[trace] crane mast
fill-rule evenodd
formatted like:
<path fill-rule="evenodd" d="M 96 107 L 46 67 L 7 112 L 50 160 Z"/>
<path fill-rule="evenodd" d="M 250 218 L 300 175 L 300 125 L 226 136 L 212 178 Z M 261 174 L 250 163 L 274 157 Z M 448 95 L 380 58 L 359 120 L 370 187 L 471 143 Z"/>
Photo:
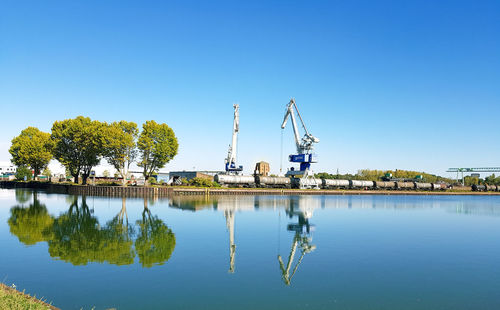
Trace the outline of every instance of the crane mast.
<path fill-rule="evenodd" d="M 229 144 L 228 154 L 225 160 L 225 169 L 226 173 L 233 174 L 237 174 L 243 170 L 243 166 L 237 166 L 236 162 L 237 148 L 237 138 L 239 130 L 239 105 L 234 103 L 234 115 L 232 135 L 232 141 L 230 146 Z"/>
<path fill-rule="evenodd" d="M 310 168 L 311 164 L 317 162 L 316 156 L 313 152 L 314 148 L 314 144 L 319 142 L 319 139 L 309 133 L 296 104 L 294 99 L 292 98 L 288 104 L 286 109 L 284 118 L 281 127 L 283 129 L 285 128 L 289 117 L 290 117 L 296 146 L 297 154 L 293 154 L 289 155 L 289 161 L 295 163 L 300 163 L 300 168 L 298 171 L 293 168 L 287 172 L 286 176 L 302 176 L 302 179 L 314 178 Z M 296 117 L 295 116 L 295 111 L 296 111 L 305 133 L 301 139 Z M 314 182 L 306 182 L 305 180 L 300 184 L 313 184 L 312 187 L 318 187 L 314 186 Z M 311 187 L 309 185 L 305 187 Z"/>

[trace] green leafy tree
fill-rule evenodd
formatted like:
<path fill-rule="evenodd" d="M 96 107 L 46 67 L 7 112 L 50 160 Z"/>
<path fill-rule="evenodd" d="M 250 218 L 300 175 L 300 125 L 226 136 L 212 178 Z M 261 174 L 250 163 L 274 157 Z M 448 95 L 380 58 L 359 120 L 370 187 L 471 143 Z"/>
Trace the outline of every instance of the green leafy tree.
<path fill-rule="evenodd" d="M 175 247 L 176 242 L 174 233 L 157 216 L 152 216 L 150 211 L 147 207 L 147 202 L 145 199 L 145 205 L 141 220 L 137 222 L 139 229 L 138 237 L 135 241 L 135 249 L 139 258 L 139 261 L 143 267 L 151 267 L 155 265 L 162 265 L 169 259 Z"/>
<path fill-rule="evenodd" d="M 495 174 L 493 174 L 485 178 L 485 183 L 491 185 L 500 185 L 500 177 L 496 177 Z"/>
<path fill-rule="evenodd" d="M 47 241 L 51 239 L 51 233 L 50 233 L 54 219 L 49 213 L 45 205 L 41 204 L 37 198 L 36 192 L 32 192 L 34 202 L 27 207 L 16 206 L 12 207 L 10 211 L 11 215 L 8 221 L 11 234 L 12 234 L 18 237 L 19 241 L 26 245 L 33 245 L 42 241 Z"/>
<path fill-rule="evenodd" d="M 80 172 L 82 176 L 82 183 L 86 184 L 89 175 L 93 167 L 99 164 L 100 158 L 103 152 L 103 146 L 105 142 L 104 137 L 104 124 L 97 121 L 93 121 L 87 117 L 79 116 L 74 119 L 67 119 L 63 121 L 57 121 L 53 124 L 51 138 L 54 143 L 53 153 L 55 158 L 66 167 L 74 178 L 75 183 L 78 183 Z"/>
<path fill-rule="evenodd" d="M 50 138 L 50 134 L 41 131 L 34 127 L 28 127 L 22 131 L 20 135 L 16 137 L 12 140 L 12 144 L 9 150 L 12 157 L 12 162 L 18 166 L 25 165 L 30 167 L 33 169 L 35 177 L 39 175 L 42 170 L 46 168 L 53 156 L 51 152 L 52 146 Z"/>
<path fill-rule="evenodd" d="M 479 178 L 470 176 L 465 176 L 464 179 L 464 184 L 467 186 L 477 185 L 481 182 L 479 182 Z"/>
<path fill-rule="evenodd" d="M 146 181 L 156 172 L 174 158 L 178 151 L 178 144 L 177 139 L 172 129 L 167 124 L 159 124 L 152 120 L 143 124 L 143 129 L 139 137 L 137 144 L 140 155 L 140 161 L 138 162 L 138 166 L 143 168 L 143 174 Z"/>
<path fill-rule="evenodd" d="M 155 184 L 157 183 L 157 179 L 153 176 L 152 176 L 148 178 L 148 183 L 151 184 Z"/>
<path fill-rule="evenodd" d="M 118 172 L 123 179 L 121 184 L 125 186 L 127 181 L 126 180 L 129 174 L 130 165 L 135 161 L 137 154 L 136 142 L 138 135 L 137 123 L 131 122 L 121 121 L 110 124 L 105 131 L 105 144 L 103 150 L 104 157 Z"/>
<path fill-rule="evenodd" d="M 32 171 L 27 167 L 23 165 L 17 167 L 15 176 L 17 180 L 24 180 L 25 176 L 28 181 L 32 179 Z"/>

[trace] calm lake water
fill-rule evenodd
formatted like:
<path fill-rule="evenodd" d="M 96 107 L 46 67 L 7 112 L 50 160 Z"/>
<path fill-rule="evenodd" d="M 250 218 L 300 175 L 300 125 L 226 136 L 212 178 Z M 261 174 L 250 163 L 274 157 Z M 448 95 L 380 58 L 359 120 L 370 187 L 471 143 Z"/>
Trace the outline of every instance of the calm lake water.
<path fill-rule="evenodd" d="M 156 200 L 85 197 L 0 189 L 0 280 L 42 297 L 64 309 L 247 309 L 500 309 L 500 197 L 470 196 L 229 196 L 211 198 L 193 197 Z"/>

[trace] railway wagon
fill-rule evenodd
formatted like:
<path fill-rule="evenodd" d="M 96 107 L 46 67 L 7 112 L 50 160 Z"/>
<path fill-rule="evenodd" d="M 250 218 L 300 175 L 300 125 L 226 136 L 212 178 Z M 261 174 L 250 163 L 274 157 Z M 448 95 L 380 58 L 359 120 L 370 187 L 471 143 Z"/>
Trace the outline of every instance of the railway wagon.
<path fill-rule="evenodd" d="M 475 191 L 484 191 L 486 190 L 486 186 L 484 185 L 474 185 L 476 184 L 472 185 L 472 190 Z"/>
<path fill-rule="evenodd" d="M 324 189 L 339 188 L 349 188 L 350 184 L 351 183 L 347 180 L 326 179 L 325 179 L 322 179 L 322 186 Z"/>
<path fill-rule="evenodd" d="M 367 188 L 371 189 L 374 188 L 374 182 L 372 181 L 355 180 L 351 180 L 350 183 L 350 187 L 353 188 Z"/>
<path fill-rule="evenodd" d="M 432 188 L 433 188 L 431 183 L 425 183 L 415 182 L 415 189 L 428 190 L 432 190 Z"/>
<path fill-rule="evenodd" d="M 415 183 L 413 182 L 396 182 L 396 185 L 398 189 L 405 190 L 414 189 L 415 187 Z"/>
<path fill-rule="evenodd" d="M 435 190 L 440 190 L 442 189 L 441 184 L 435 183 L 431 183 L 432 187 L 432 190 L 437 191 Z"/>
<path fill-rule="evenodd" d="M 322 180 L 320 179 L 306 179 L 300 178 L 302 179 L 293 179 L 292 182 L 292 187 L 297 188 L 301 188 L 318 189 L 322 187 Z"/>
<path fill-rule="evenodd" d="M 255 186 L 255 176 L 251 176 L 231 175 L 218 174 L 214 176 L 214 181 L 224 186 L 243 187 L 250 187 Z"/>
<path fill-rule="evenodd" d="M 291 179 L 287 177 L 281 177 L 259 176 L 255 176 L 255 183 L 256 183 L 258 187 L 262 187 L 281 188 L 290 188 L 291 186 Z"/>
<path fill-rule="evenodd" d="M 486 191 L 497 191 L 497 186 L 495 185 L 485 185 L 486 189 Z"/>
<path fill-rule="evenodd" d="M 376 189 L 377 188 L 388 189 L 397 189 L 396 182 L 390 181 L 376 181 L 375 183 L 374 181 Z"/>

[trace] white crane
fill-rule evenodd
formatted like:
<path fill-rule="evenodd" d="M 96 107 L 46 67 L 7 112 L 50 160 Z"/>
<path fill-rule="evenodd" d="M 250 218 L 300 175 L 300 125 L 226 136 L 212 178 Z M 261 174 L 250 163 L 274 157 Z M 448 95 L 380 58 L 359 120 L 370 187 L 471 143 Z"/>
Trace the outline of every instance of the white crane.
<path fill-rule="evenodd" d="M 289 103 L 288 103 L 283 122 L 280 128 L 284 129 L 287 123 L 289 115 L 291 117 L 294 134 L 296 145 L 298 155 L 299 154 L 310 154 L 313 150 L 313 143 L 318 143 L 320 140 L 309 133 L 301 116 L 297 106 L 294 99 L 292 98 Z M 301 122 L 303 128 L 305 132 L 304 137 L 300 138 L 299 132 L 294 112 L 294 108 L 296 110 Z"/>
<path fill-rule="evenodd" d="M 229 144 L 228 154 L 225 160 L 225 171 L 230 174 L 237 174 L 243 170 L 243 166 L 237 166 L 236 162 L 237 148 L 237 138 L 239 130 L 239 105 L 234 103 L 234 116 L 232 136 L 232 141 L 230 146 Z"/>
<path fill-rule="evenodd" d="M 315 154 L 313 154 L 314 143 L 318 143 L 319 139 L 309 133 L 302 118 L 294 99 L 292 98 L 288 104 L 282 124 L 280 128 L 284 129 L 290 115 L 296 145 L 297 153 L 289 155 L 289 162 L 300 163 L 300 170 L 295 172 L 294 168 L 287 172 L 287 176 L 295 176 L 302 175 L 304 180 L 301 183 L 300 187 L 303 187 L 302 184 L 313 184 L 304 187 L 316 187 L 313 182 L 306 182 L 305 179 L 313 177 L 310 167 L 311 163 L 317 162 Z M 305 133 L 301 139 L 294 111 L 296 110 Z"/>

